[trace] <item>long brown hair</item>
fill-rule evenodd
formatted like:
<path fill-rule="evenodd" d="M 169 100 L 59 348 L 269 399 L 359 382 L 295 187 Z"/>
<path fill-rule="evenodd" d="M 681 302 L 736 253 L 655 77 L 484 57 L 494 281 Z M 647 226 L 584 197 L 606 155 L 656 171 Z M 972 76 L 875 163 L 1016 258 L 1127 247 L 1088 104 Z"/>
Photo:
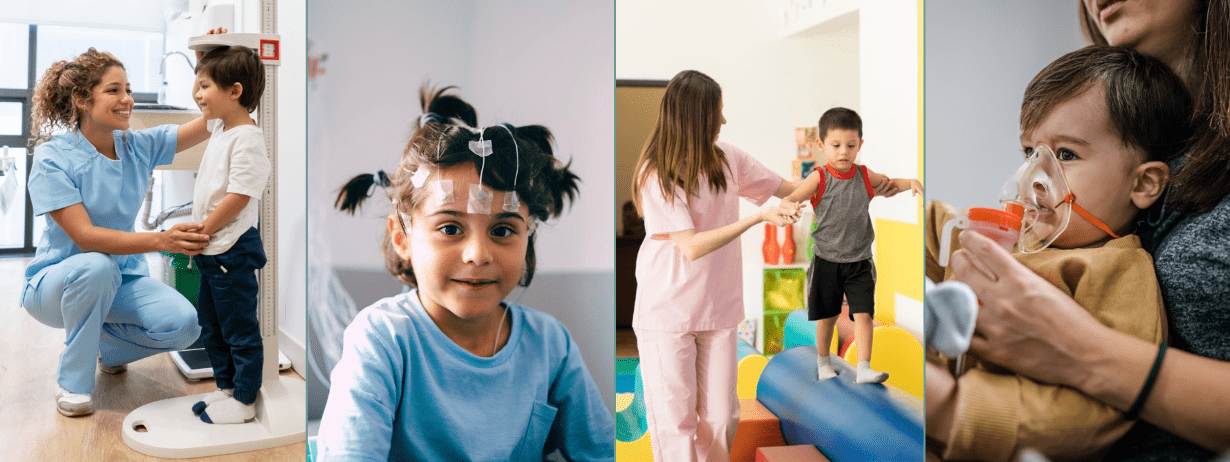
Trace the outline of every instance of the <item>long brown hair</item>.
<path fill-rule="evenodd" d="M 1199 212 L 1208 212 L 1230 193 L 1230 0 L 1201 0 L 1191 26 L 1193 30 L 1193 41 L 1188 48 L 1188 62 L 1190 66 L 1186 81 L 1193 100 L 1192 123 L 1195 135 L 1188 149 L 1188 158 L 1172 177 L 1174 184 L 1170 199 L 1172 204 Z M 1079 3 L 1083 33 L 1095 44 L 1104 45 L 1108 42 L 1097 28 L 1083 1 Z"/>
<path fill-rule="evenodd" d="M 74 97 L 86 105 L 92 102 L 93 88 L 99 84 L 103 75 L 113 66 L 124 68 L 123 64 L 110 53 L 97 51 L 94 47 L 89 49 L 71 61 L 60 60 L 51 64 L 36 85 L 33 98 L 31 133 L 31 144 L 37 145 L 51 138 L 57 130 L 73 130 L 79 128 L 81 111 L 75 104 Z"/>
<path fill-rule="evenodd" d="M 725 170 L 729 165 L 725 155 L 715 144 L 721 124 L 721 88 L 712 78 L 698 71 L 685 70 L 673 77 L 667 86 L 661 104 L 657 123 L 651 136 L 646 143 L 637 164 L 633 187 L 633 200 L 641 214 L 640 192 L 651 174 L 657 174 L 659 188 L 669 204 L 675 200 L 675 187 L 681 188 L 686 196 L 678 199 L 686 201 L 687 197 L 698 194 L 702 175 L 707 181 L 707 187 L 720 192 L 727 187 Z"/>

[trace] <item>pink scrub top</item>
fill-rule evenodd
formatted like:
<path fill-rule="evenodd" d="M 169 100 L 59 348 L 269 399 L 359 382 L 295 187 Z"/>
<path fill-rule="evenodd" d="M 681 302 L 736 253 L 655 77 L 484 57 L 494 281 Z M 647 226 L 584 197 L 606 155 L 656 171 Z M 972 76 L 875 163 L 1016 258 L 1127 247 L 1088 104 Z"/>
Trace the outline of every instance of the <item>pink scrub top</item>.
<path fill-rule="evenodd" d="M 672 240 L 654 239 L 652 235 L 692 230 L 699 233 L 723 227 L 739 220 L 738 198 L 743 197 L 760 207 L 782 184 L 783 178 L 767 168 L 742 150 L 726 142 L 718 141 L 715 145 L 723 151 L 729 164 L 726 189 L 719 193 L 709 188 L 706 181 L 702 178 L 699 194 L 683 200 L 683 189 L 676 186 L 674 203 L 668 204 L 661 191 L 656 174 L 651 173 L 640 193 L 640 201 L 645 220 L 646 237 L 639 250 L 636 267 L 637 288 L 633 325 L 635 329 L 672 332 L 704 331 L 736 327 L 744 315 L 742 287 L 742 256 L 739 238 L 702 258 L 689 262 Z"/>

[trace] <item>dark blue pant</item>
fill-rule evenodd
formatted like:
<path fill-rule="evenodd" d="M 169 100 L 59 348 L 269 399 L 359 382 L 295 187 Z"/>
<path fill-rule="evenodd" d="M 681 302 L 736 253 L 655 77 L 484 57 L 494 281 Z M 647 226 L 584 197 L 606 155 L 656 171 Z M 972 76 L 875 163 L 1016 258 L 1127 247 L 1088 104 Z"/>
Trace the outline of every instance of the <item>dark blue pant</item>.
<path fill-rule="evenodd" d="M 261 385 L 263 360 L 263 349 L 258 320 L 258 285 L 255 271 L 265 266 L 266 258 L 257 228 L 249 228 L 228 251 L 217 255 L 198 255 L 194 257 L 201 274 L 198 305 L 198 321 L 201 328 L 201 338 L 210 359 L 218 388 L 234 388 L 234 399 L 245 404 L 253 404 Z"/>

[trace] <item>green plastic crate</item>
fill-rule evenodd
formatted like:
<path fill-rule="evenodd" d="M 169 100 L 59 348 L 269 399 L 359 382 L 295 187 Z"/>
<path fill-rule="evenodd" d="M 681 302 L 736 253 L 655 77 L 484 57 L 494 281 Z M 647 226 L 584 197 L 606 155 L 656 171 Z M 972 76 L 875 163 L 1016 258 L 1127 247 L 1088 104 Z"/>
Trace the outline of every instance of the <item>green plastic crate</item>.
<path fill-rule="evenodd" d="M 172 279 L 166 282 L 174 288 L 192 303 L 195 308 L 198 304 L 198 299 L 200 280 L 200 272 L 196 267 L 189 268 L 189 264 L 191 257 L 183 254 L 160 252 L 167 259 L 167 263 L 171 268 Z"/>

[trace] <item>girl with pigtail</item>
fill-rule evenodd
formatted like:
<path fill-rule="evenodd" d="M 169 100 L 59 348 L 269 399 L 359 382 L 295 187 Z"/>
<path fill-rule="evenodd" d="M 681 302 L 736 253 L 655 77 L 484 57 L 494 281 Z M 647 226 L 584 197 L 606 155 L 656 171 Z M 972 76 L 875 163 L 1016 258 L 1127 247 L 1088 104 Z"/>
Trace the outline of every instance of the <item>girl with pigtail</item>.
<path fill-rule="evenodd" d="M 332 385 L 318 435 L 319 460 L 486 460 L 539 461 L 558 449 L 567 460 L 614 460 L 613 422 L 573 340 L 561 322 L 535 309 L 503 302 L 516 286 L 529 286 L 535 270 L 534 234 L 538 223 L 561 214 L 565 203 L 575 200 L 579 178 L 552 156 L 552 136 L 546 127 L 499 125 L 478 127 L 474 108 L 449 92 L 453 87 L 433 89 L 425 85 L 419 95 L 424 112 L 395 172 L 359 175 L 340 190 L 336 206 L 351 213 L 379 186 L 390 195 L 392 207 L 383 244 L 387 270 L 412 289 L 384 299 L 361 311 L 345 332 L 343 356 L 331 374 Z"/>
<path fill-rule="evenodd" d="M 95 367 L 113 375 L 124 372 L 128 363 L 161 352 L 179 350 L 191 344 L 200 333 L 194 306 L 174 289 L 151 278 L 143 253 L 158 251 L 196 255 L 206 247 L 209 238 L 198 223 L 180 223 L 160 233 L 138 233 L 133 229 L 153 168 L 171 163 L 176 153 L 192 147 L 210 137 L 202 117 L 182 125 L 167 125 L 141 130 L 130 130 L 129 120 L 134 103 L 123 64 L 111 54 L 91 48 L 74 59 L 52 63 L 34 88 L 32 126 L 33 162 L 28 181 L 29 197 L 35 214 L 49 217 L 35 259 L 27 266 L 21 304 L 38 322 L 66 330 L 65 349 L 60 358 L 56 410 L 67 417 L 92 414 Z"/>

